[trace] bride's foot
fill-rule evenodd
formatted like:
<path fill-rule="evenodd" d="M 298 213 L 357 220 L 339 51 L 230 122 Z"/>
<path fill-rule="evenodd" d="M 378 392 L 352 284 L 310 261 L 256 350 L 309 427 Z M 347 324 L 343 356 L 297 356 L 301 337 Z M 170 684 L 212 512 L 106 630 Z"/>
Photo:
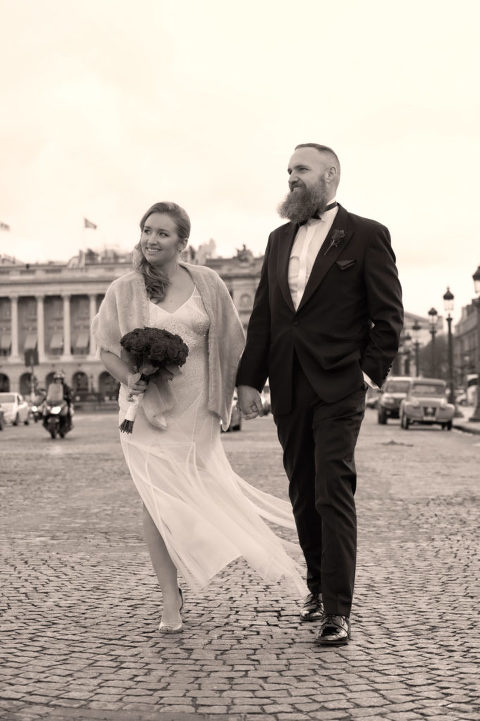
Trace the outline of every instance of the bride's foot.
<path fill-rule="evenodd" d="M 181 590 L 179 587 L 178 592 L 173 598 L 164 596 L 164 602 L 162 618 L 159 627 L 159 631 L 166 634 L 171 633 L 180 633 L 183 629 L 182 619 L 180 613 L 183 607 L 183 595 Z"/>

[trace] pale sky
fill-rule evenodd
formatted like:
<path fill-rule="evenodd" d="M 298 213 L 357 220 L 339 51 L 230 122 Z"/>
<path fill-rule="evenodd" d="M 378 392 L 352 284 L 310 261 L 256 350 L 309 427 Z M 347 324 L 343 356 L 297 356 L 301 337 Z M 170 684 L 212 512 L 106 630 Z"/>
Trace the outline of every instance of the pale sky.
<path fill-rule="evenodd" d="M 480 160 L 479 40 L 480 3 L 475 0 L 407 0 L 400 3 L 386 0 L 295 0 L 246 0 L 240 3 L 219 0 L 0 0 L 0 168 L 0 221 L 10 225 L 11 232 L 0 232 L 0 251 L 30 262 L 49 259 L 68 260 L 79 248 L 113 246 L 127 250 L 138 240 L 138 219 L 153 202 L 170 199 L 184 206 L 191 218 L 193 246 L 214 238 L 220 254 L 230 256 L 244 243 L 257 254 L 263 253 L 269 232 L 282 223 L 275 210 L 287 190 L 287 163 L 296 143 L 317 142 L 334 147 L 342 162 L 342 180 L 336 197 L 350 211 L 379 220 L 389 227 L 402 281 L 406 310 L 424 315 L 433 304 L 442 313 L 442 295 L 449 284 L 456 297 L 456 316 L 473 295 L 472 274 L 480 263 L 477 177 Z M 99 226 L 97 231 L 83 231 L 84 215 Z"/>

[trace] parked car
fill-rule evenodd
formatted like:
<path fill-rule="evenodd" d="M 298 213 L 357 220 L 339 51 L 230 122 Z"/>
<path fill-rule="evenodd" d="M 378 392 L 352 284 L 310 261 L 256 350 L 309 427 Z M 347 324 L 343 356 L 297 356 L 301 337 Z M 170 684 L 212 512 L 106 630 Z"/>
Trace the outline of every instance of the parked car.
<path fill-rule="evenodd" d="M 5 421 L 11 423 L 15 426 L 22 422 L 26 425 L 29 425 L 30 415 L 30 410 L 27 402 L 21 394 L 13 392 L 0 392 L 0 404 L 4 413 Z"/>
<path fill-rule="evenodd" d="M 242 417 L 240 409 L 237 406 L 238 399 L 236 393 L 235 394 L 232 403 L 232 410 L 230 424 L 226 432 L 235 431 L 240 431 L 242 426 Z"/>
<path fill-rule="evenodd" d="M 377 403 L 377 419 L 379 424 L 386 424 L 389 418 L 399 418 L 399 413 L 401 401 L 405 398 L 410 384 L 411 378 L 406 376 L 389 377 L 383 385 L 380 396 Z"/>
<path fill-rule="evenodd" d="M 263 407 L 263 414 L 264 416 L 268 415 L 271 411 L 271 402 L 270 389 L 268 385 L 265 385 L 261 394 L 262 403 Z"/>
<path fill-rule="evenodd" d="M 455 411 L 454 405 L 447 402 L 447 385 L 444 380 L 431 378 L 415 378 L 410 381 L 406 397 L 402 400 L 400 408 L 400 417 L 401 427 L 406 430 L 413 424 L 431 425 L 438 424 L 444 429 L 451 430 Z"/>
<path fill-rule="evenodd" d="M 367 408 L 374 409 L 378 407 L 378 403 L 381 392 L 380 390 L 369 387 L 367 389 L 365 404 Z"/>

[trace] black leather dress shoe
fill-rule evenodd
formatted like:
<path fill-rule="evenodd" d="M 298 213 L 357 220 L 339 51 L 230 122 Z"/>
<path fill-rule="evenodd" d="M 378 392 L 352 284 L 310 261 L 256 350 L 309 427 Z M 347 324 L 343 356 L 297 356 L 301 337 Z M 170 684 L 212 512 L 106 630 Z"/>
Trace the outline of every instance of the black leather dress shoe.
<path fill-rule="evenodd" d="M 300 614 L 301 620 L 306 622 L 322 620 L 324 612 L 323 604 L 321 594 L 310 593 L 306 598 L 303 604 Z"/>
<path fill-rule="evenodd" d="M 316 645 L 329 646 L 340 646 L 348 644 L 350 637 L 350 622 L 348 617 L 339 615 L 331 615 L 325 614 L 322 619 L 319 632 L 315 639 Z"/>

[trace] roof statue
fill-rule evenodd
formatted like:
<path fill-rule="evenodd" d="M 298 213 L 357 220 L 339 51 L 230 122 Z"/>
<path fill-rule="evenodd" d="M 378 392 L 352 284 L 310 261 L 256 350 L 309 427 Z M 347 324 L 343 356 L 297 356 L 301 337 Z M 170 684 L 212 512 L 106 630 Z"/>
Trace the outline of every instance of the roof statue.
<path fill-rule="evenodd" d="M 247 247 L 244 243 L 241 249 L 236 249 L 237 252 L 236 259 L 244 263 L 249 263 L 255 258 L 251 250 L 247 248 Z"/>

